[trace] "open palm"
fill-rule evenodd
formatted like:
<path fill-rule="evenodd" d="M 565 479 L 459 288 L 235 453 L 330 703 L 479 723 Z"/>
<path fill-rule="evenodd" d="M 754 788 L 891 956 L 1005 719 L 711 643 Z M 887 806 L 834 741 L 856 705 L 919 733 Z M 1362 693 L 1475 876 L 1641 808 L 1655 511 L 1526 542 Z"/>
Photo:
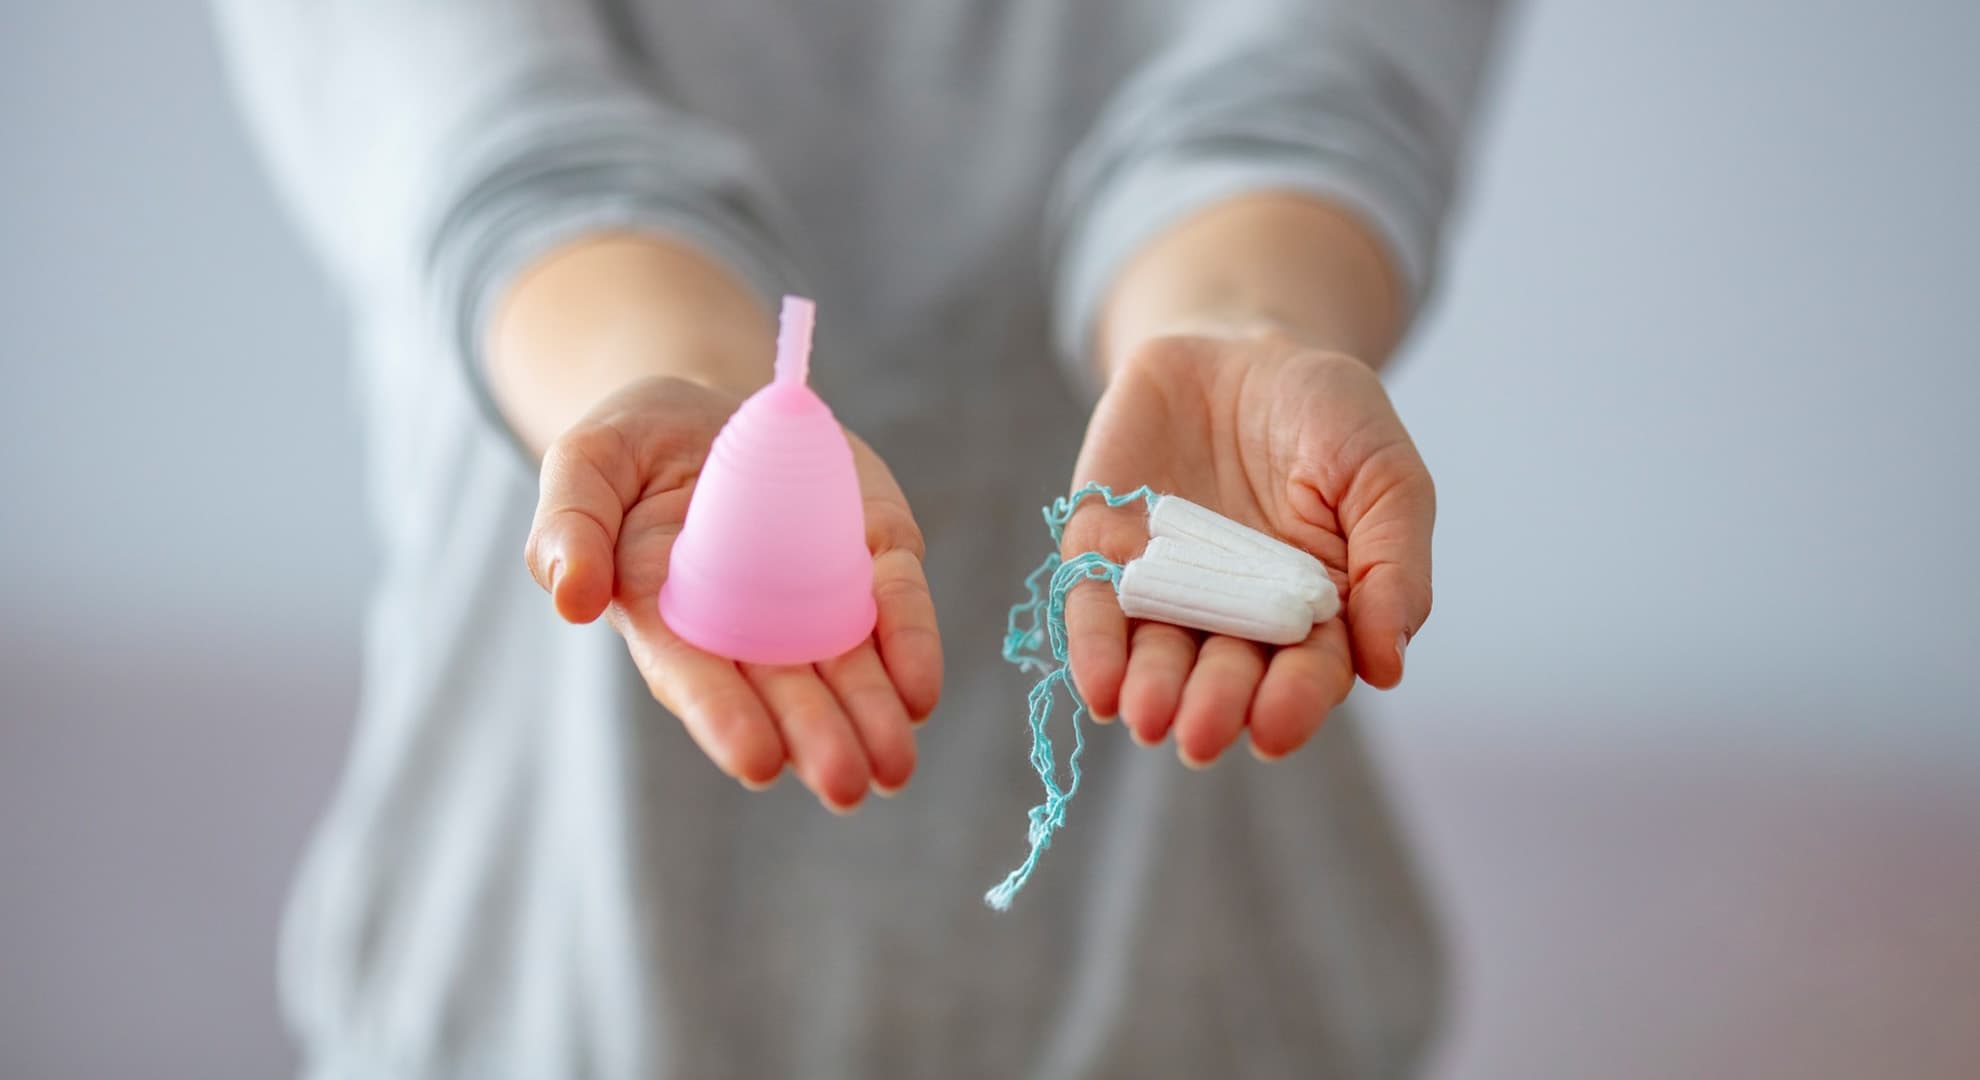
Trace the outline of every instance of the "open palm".
<path fill-rule="evenodd" d="M 750 787 L 768 785 L 786 764 L 833 810 L 856 806 L 869 788 L 893 791 L 906 784 L 916 762 L 912 726 L 931 713 L 941 690 L 942 658 L 932 602 L 921 565 L 922 539 L 902 493 L 884 464 L 861 440 L 850 436 L 864 500 L 879 620 L 871 639 L 842 656 L 813 665 L 779 666 L 740 664 L 702 651 L 675 636 L 658 614 L 657 598 L 704 459 L 717 432 L 740 402 L 734 397 L 681 379 L 655 378 L 633 384 L 608 399 L 552 445 L 543 462 L 540 500 L 525 553 L 528 566 L 565 620 L 588 623 L 603 613 L 622 637 L 653 695 L 678 718 L 716 766 Z"/>
<path fill-rule="evenodd" d="M 1326 565 L 1346 600 L 1341 617 L 1316 626 L 1305 641 L 1281 648 L 1124 618 L 1111 590 L 1100 582 L 1083 583 L 1068 596 L 1068 652 L 1075 682 L 1097 718 L 1122 717 L 1137 740 L 1154 744 L 1173 730 L 1184 762 L 1199 766 L 1214 760 L 1249 727 L 1254 752 L 1271 759 L 1298 749 L 1360 678 L 1379 688 L 1393 687 L 1402 677 L 1403 647 L 1427 617 L 1431 605 L 1430 550 L 1435 498 L 1429 475 L 1373 370 L 1349 356 L 1306 348 L 1286 338 L 1238 341 L 1176 336 L 1147 343 L 1117 372 L 1095 411 L 1075 470 L 1074 487 L 1096 481 L 1121 491 L 1143 485 L 1188 499 L 1310 551 Z M 1144 513 L 1089 504 L 1068 523 L 1062 554 L 1096 550 L 1117 563 L 1134 557 L 1148 540 Z"/>

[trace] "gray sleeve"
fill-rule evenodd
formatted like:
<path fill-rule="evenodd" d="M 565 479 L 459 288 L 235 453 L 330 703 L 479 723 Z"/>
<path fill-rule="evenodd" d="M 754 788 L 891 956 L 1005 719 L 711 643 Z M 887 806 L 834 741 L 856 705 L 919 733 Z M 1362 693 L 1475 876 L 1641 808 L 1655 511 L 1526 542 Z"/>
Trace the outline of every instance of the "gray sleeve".
<path fill-rule="evenodd" d="M 314 244 L 356 305 L 417 303 L 458 351 L 465 370 L 486 404 L 478 360 L 484 318 L 505 284 L 535 257 L 581 233 L 615 227 L 659 231 L 699 247 L 748 281 L 768 304 L 792 286 L 793 269 L 776 241 L 783 212 L 758 163 L 738 140 L 672 107 L 634 75 L 607 23 L 587 0 L 213 0 L 237 90 L 284 193 Z"/>
<path fill-rule="evenodd" d="M 1124 261 L 1162 229 L 1211 203 L 1246 192 L 1284 189 L 1323 196 L 1361 215 L 1384 240 L 1406 282 L 1413 311 L 1430 290 L 1442 221 L 1452 198 L 1463 141 L 1501 5 L 1491 0 L 1380 0 L 1322 3 L 1199 4 L 1162 50 L 1120 89 L 1063 169 L 1048 220 L 1054 274 L 1055 336 L 1061 355 L 1083 368 L 1098 308 Z"/>

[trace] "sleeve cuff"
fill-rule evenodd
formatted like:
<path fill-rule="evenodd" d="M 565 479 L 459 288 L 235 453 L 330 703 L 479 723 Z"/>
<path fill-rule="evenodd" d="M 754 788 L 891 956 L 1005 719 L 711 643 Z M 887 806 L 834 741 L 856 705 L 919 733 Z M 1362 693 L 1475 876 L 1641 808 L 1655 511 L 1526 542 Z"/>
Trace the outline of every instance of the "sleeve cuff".
<path fill-rule="evenodd" d="M 1187 39 L 1125 85 L 1067 164 L 1048 216 L 1054 249 L 1054 342 L 1065 360 L 1084 371 L 1101 304 L 1126 261 L 1162 231 L 1212 204 L 1244 194 L 1275 191 L 1311 194 L 1358 214 L 1386 247 L 1404 283 L 1410 313 L 1418 310 L 1431 288 L 1441 223 L 1451 198 L 1459 143 L 1457 127 L 1377 44 L 1344 22 L 1316 17 L 1243 27 Z"/>
<path fill-rule="evenodd" d="M 1161 233 L 1198 212 L 1235 197 L 1266 192 L 1290 192 L 1325 199 L 1360 216 L 1383 243 L 1404 282 L 1407 314 L 1412 314 L 1433 286 L 1435 230 L 1418 215 L 1379 194 L 1381 188 L 1352 162 L 1208 158 L 1145 171 L 1121 183 L 1084 221 L 1080 242 L 1066 250 L 1059 263 L 1053 344 L 1068 362 L 1083 366 L 1090 352 L 1101 307 L 1112 284 L 1132 256 Z"/>
<path fill-rule="evenodd" d="M 519 276 L 550 251 L 583 235 L 616 230 L 648 232 L 689 244 L 737 274 L 772 312 L 782 294 L 801 290 L 796 266 L 776 240 L 786 214 L 754 159 L 739 142 L 628 87 L 591 72 L 552 73 L 533 83 L 464 140 L 451 159 L 462 163 L 437 208 L 427 266 L 429 303 L 487 420 L 522 449 L 489 393 L 483 360 L 486 332 L 496 307 Z"/>

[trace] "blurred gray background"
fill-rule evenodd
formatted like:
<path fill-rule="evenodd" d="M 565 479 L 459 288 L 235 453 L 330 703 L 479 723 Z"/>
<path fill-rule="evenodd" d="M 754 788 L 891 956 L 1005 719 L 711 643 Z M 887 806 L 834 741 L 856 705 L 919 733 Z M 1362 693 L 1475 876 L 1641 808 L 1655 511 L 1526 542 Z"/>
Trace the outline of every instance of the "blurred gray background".
<path fill-rule="evenodd" d="M 1440 303 L 1393 384 L 1441 485 L 1438 613 L 1411 653 L 1407 687 L 1367 699 L 1458 937 L 1459 990 L 1440 1078 L 1980 1077 L 1980 482 L 1976 482 L 1980 285 L 1980 5 L 1969 3 L 1556 2 L 1532 3 L 1512 34 Z M 230 110 L 208 27 L 194 5 L 8 0 L 0 9 L 0 894 L 0 1076 L 278 1076 L 291 1059 L 273 1007 L 273 937 L 287 877 L 336 769 L 353 703 L 367 544 L 337 302 L 286 226 Z"/>

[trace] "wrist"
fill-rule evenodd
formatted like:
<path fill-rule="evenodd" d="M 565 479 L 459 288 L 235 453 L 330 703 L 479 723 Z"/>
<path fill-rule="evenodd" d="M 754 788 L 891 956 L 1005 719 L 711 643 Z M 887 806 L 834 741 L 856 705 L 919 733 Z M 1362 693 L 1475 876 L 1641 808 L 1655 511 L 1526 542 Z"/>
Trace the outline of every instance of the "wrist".
<path fill-rule="evenodd" d="M 1294 321 L 1255 311 L 1234 310 L 1230 311 L 1205 311 L 1164 322 L 1149 324 L 1137 338 L 1128 343 L 1123 359 L 1155 339 L 1189 338 L 1238 343 L 1280 342 L 1315 348 L 1326 348 L 1322 335 L 1313 335 Z"/>
<path fill-rule="evenodd" d="M 489 328 L 485 371 L 492 397 L 521 440 L 538 453 L 603 399 L 634 382 L 653 377 L 674 377 L 731 395 L 744 396 L 769 380 L 775 330 L 769 313 L 737 276 L 688 246 L 648 235 L 605 234 L 580 239 L 553 251 L 520 276 L 499 305 Z"/>
<path fill-rule="evenodd" d="M 1150 339 L 1183 335 L 1240 340 L 1282 336 L 1307 347 L 1352 355 L 1376 366 L 1384 361 L 1400 335 L 1403 307 L 1399 281 L 1381 243 L 1357 216 L 1328 202 L 1297 194 L 1257 193 L 1215 205 L 1159 234 L 1127 262 L 1102 307 L 1094 344 L 1103 377 L 1109 377 Z"/>

